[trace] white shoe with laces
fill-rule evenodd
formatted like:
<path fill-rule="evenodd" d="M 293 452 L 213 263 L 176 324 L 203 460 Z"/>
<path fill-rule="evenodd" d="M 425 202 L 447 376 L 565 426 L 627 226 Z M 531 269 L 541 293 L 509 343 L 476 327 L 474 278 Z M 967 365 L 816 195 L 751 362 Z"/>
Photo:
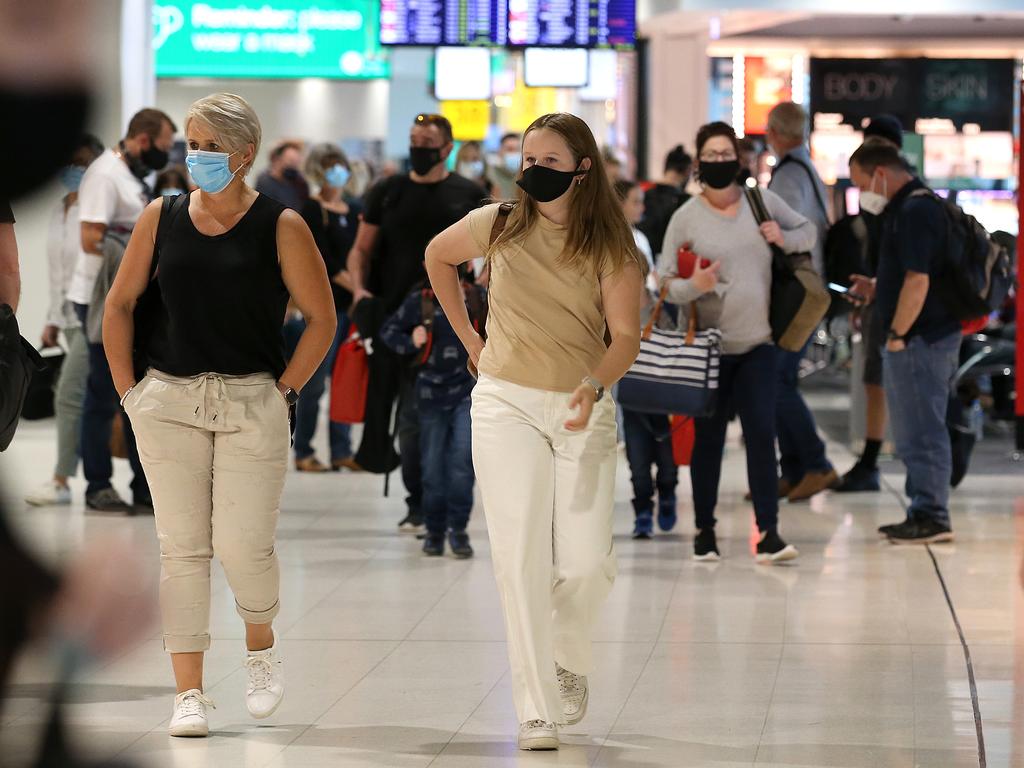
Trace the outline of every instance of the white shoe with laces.
<path fill-rule="evenodd" d="M 207 714 L 207 707 L 215 708 L 213 702 L 209 699 L 198 689 L 190 689 L 175 696 L 174 711 L 169 727 L 169 735 L 173 737 L 191 737 L 198 738 L 207 737 L 209 733 Z"/>
<path fill-rule="evenodd" d="M 538 719 L 534 719 L 521 724 L 518 739 L 518 746 L 520 750 L 558 750 L 559 744 L 557 726 L 553 723 Z"/>
<path fill-rule="evenodd" d="M 279 641 L 275 633 L 273 647 L 263 651 L 249 651 L 245 663 L 248 673 L 248 681 L 246 697 L 247 710 L 254 719 L 264 719 L 274 714 L 280 705 L 284 694 L 284 682 L 282 662 L 279 649 Z"/>
<path fill-rule="evenodd" d="M 580 722 L 586 714 L 589 696 L 589 690 L 586 676 L 575 674 L 556 665 L 557 676 L 562 706 L 567 725 L 574 725 Z"/>
<path fill-rule="evenodd" d="M 29 505 L 37 507 L 60 506 L 66 506 L 72 504 L 71 489 L 67 486 L 61 485 L 53 480 L 49 480 L 35 491 L 26 495 L 25 500 Z"/>

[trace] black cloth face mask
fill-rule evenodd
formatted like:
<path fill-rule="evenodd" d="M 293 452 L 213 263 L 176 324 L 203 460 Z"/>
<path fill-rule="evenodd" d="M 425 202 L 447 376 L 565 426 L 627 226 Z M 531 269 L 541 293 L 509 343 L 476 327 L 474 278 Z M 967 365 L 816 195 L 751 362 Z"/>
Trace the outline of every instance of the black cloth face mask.
<path fill-rule="evenodd" d="M 713 189 L 725 189 L 737 181 L 740 165 L 738 160 L 710 162 L 701 162 L 699 168 L 700 180 Z"/>
<path fill-rule="evenodd" d="M 586 174 L 588 170 L 561 171 L 539 165 L 533 165 L 524 170 L 521 177 L 516 183 L 522 189 L 534 200 L 541 203 L 551 202 L 561 197 L 568 192 L 575 177 Z"/>
<path fill-rule="evenodd" d="M 418 147 L 412 146 L 409 151 L 410 157 L 410 164 L 414 172 L 421 176 L 425 176 L 436 166 L 442 162 L 441 151 L 439 148 L 426 147 Z"/>
<path fill-rule="evenodd" d="M 154 146 L 149 147 L 140 153 L 140 157 L 142 164 L 152 171 L 159 171 L 165 168 L 169 161 L 169 153 Z"/>

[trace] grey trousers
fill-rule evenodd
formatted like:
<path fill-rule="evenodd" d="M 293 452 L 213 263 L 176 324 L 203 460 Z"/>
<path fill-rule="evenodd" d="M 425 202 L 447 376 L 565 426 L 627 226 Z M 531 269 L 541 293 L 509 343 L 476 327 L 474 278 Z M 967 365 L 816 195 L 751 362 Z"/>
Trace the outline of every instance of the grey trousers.
<path fill-rule="evenodd" d="M 55 410 L 57 429 L 57 461 L 54 475 L 65 477 L 74 477 L 77 473 L 79 458 L 79 445 L 81 417 L 89 368 L 88 355 L 88 343 L 81 327 L 63 329 L 69 347 L 56 386 L 55 399 Z"/>

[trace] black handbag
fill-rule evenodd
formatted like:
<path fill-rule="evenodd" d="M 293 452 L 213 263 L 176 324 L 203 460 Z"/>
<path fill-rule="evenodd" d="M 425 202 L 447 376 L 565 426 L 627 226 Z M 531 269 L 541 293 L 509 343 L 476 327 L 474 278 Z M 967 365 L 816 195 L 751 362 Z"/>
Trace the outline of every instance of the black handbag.
<path fill-rule="evenodd" d="M 22 337 L 13 309 L 8 304 L 0 305 L 0 451 L 5 451 L 14 438 L 24 405 L 25 400 L 33 375 L 43 368 L 43 360 L 33 346 Z"/>
<path fill-rule="evenodd" d="M 811 255 L 807 253 L 786 254 L 777 244 L 770 244 L 772 255 L 772 282 L 770 296 L 769 319 L 773 340 L 778 347 L 786 351 L 797 352 L 801 350 L 826 314 L 830 304 L 830 297 L 812 263 Z M 744 185 L 744 191 L 758 225 L 772 220 L 759 189 Z"/>
<path fill-rule="evenodd" d="M 58 347 L 48 349 L 40 350 L 40 354 L 43 367 L 35 373 L 30 382 L 22 411 L 22 418 L 26 420 L 41 420 L 55 416 L 55 395 L 57 382 L 67 354 Z"/>
<path fill-rule="evenodd" d="M 180 212 L 188 206 L 189 194 L 163 198 L 161 214 L 156 233 L 150 271 L 150 279 L 144 292 L 138 297 L 133 314 L 133 366 L 136 382 L 144 377 L 149 366 L 149 357 L 148 350 L 156 338 L 167 332 L 167 319 L 158 280 L 158 268 L 160 253 L 170 229 Z"/>

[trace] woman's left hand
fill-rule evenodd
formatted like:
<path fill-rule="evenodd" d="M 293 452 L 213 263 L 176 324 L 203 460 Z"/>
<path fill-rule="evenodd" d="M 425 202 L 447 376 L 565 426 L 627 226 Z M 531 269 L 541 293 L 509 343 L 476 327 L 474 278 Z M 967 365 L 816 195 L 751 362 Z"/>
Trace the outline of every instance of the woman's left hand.
<path fill-rule="evenodd" d="M 587 427 L 596 401 L 596 394 L 593 387 L 588 384 L 581 384 L 573 393 L 568 405 L 570 410 L 577 410 L 576 415 L 564 423 L 565 428 L 572 432 L 584 431 Z"/>
<path fill-rule="evenodd" d="M 784 237 L 780 225 L 775 221 L 768 221 L 760 224 L 760 230 L 762 235 L 768 243 L 782 247 L 784 243 Z"/>

